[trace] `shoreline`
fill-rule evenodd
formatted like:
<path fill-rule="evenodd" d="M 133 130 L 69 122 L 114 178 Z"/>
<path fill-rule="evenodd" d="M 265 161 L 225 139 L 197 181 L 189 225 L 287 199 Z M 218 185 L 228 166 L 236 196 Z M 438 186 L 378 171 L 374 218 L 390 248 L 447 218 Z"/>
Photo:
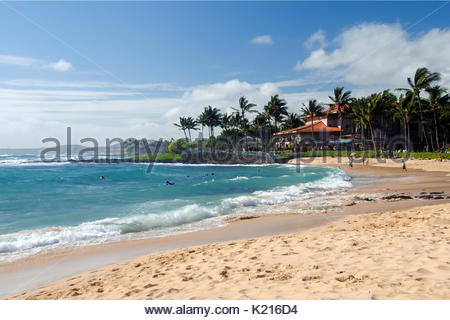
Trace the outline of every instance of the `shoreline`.
<path fill-rule="evenodd" d="M 333 223 L 350 215 L 378 212 L 385 210 L 393 210 L 408 209 L 450 202 L 448 199 L 438 200 L 419 200 L 415 199 L 399 201 L 377 201 L 369 203 L 359 203 L 349 206 L 345 206 L 340 210 L 335 211 L 301 215 L 295 214 L 283 214 L 267 215 L 242 219 L 236 218 L 229 222 L 227 226 L 164 237 L 136 240 L 128 240 L 67 249 L 62 249 L 46 252 L 12 262 L 0 265 L 0 279 L 2 286 L 0 293 L 0 298 L 35 288 L 60 279 L 103 267 L 110 264 L 148 254 L 182 248 L 246 239 L 301 232 Z M 406 175 L 396 168 L 382 168 L 371 166 L 367 168 L 359 168 L 356 164 L 353 169 L 347 168 L 341 164 L 343 170 L 350 175 L 361 175 L 377 177 L 387 177 L 386 181 L 348 190 L 350 194 L 357 194 L 361 192 L 378 192 L 382 189 L 389 189 L 382 192 L 411 192 L 424 189 L 429 191 L 444 190 L 449 194 L 450 190 L 446 176 L 450 172 L 425 172 L 418 170 L 409 170 Z M 399 182 L 398 176 L 405 176 L 404 181 Z M 325 163 L 326 166 L 338 166 L 338 164 Z M 319 165 L 315 163 L 310 165 Z"/>

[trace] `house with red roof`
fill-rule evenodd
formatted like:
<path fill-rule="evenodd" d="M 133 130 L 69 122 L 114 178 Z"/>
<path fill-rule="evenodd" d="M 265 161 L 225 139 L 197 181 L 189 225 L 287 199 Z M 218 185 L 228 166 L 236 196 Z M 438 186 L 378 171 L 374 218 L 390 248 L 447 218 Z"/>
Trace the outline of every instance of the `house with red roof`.
<path fill-rule="evenodd" d="M 337 105 L 332 106 L 321 115 L 312 118 L 308 117 L 305 118 L 306 122 L 303 126 L 274 133 L 274 135 L 277 139 L 276 144 L 277 149 L 282 150 L 292 149 L 293 145 L 306 144 L 320 146 L 325 146 L 338 144 L 345 141 L 341 139 L 345 134 L 347 138 L 352 132 L 352 119 L 339 114 Z M 343 111 L 349 111 L 349 105 L 345 106 Z"/>

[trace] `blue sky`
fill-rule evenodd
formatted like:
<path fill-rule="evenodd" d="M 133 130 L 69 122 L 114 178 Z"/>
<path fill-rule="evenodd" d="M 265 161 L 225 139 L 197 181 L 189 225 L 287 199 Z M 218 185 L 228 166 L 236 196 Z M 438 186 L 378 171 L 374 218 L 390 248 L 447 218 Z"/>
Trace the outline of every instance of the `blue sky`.
<path fill-rule="evenodd" d="M 311 97 L 326 102 L 327 93 L 336 85 L 344 85 L 357 95 L 380 89 L 401 86 L 402 79 L 421 64 L 443 73 L 443 85 L 450 83 L 450 33 L 449 28 L 450 4 L 442 7 L 443 2 L 363 2 L 285 2 L 279 3 L 259 2 L 212 2 L 166 3 L 150 2 L 120 3 L 116 2 L 24 3 L 14 2 L 0 5 L 0 147 L 40 146 L 40 139 L 50 136 L 63 136 L 67 124 L 72 126 L 76 137 L 92 136 L 102 139 L 106 137 L 129 136 L 155 138 L 181 135 L 171 124 L 181 115 L 196 115 L 209 104 L 225 109 L 234 106 L 240 95 L 246 95 L 261 107 L 271 94 L 278 93 L 288 100 L 291 110 L 297 112 L 300 104 Z"/>

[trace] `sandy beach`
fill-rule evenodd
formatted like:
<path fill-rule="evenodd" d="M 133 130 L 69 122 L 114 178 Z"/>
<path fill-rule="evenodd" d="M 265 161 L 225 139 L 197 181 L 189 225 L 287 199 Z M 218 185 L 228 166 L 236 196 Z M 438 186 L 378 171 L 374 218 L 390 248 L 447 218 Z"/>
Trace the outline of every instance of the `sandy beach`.
<path fill-rule="evenodd" d="M 441 172 L 450 174 L 450 161 L 446 160 L 441 161 L 435 160 L 425 160 L 409 159 L 405 161 L 406 165 L 406 171 L 402 169 L 402 164 L 401 159 L 377 159 L 369 158 L 364 165 L 361 158 L 354 158 L 352 169 L 348 166 L 349 158 L 347 157 L 317 157 L 315 158 L 301 158 L 290 160 L 289 163 L 294 164 L 318 166 L 325 166 L 338 167 L 347 172 L 347 173 L 358 172 L 374 172 L 382 175 L 390 173 L 406 173 L 412 170 L 419 170 L 429 172 Z"/>
<path fill-rule="evenodd" d="M 20 270 L 40 270 L 53 266 L 60 271 L 59 276 L 24 287 L 21 293 L 9 297 L 15 299 L 450 299 L 450 186 L 450 162 L 421 161 L 407 162 L 408 171 L 404 172 L 399 163 L 373 164 L 365 166 L 355 163 L 353 169 L 332 159 L 323 164 L 320 158 L 309 165 L 339 166 L 352 176 L 362 175 L 375 178 L 385 177 L 382 182 L 347 191 L 355 197 L 361 194 L 384 194 L 385 198 L 376 198 L 350 202 L 335 210 L 305 215 L 291 214 L 238 218 L 224 227 L 163 238 L 127 241 L 46 253 L 0 266 L 0 280 Z M 88 267 L 74 269 L 69 273 L 64 271 L 83 260 Z"/>
<path fill-rule="evenodd" d="M 450 299 L 450 207 L 445 204 L 407 210 L 382 212 L 350 217 L 326 227 L 321 227 L 302 233 L 229 242 L 166 252 L 138 258 L 119 263 L 88 273 L 77 276 L 13 297 L 17 299 Z"/>

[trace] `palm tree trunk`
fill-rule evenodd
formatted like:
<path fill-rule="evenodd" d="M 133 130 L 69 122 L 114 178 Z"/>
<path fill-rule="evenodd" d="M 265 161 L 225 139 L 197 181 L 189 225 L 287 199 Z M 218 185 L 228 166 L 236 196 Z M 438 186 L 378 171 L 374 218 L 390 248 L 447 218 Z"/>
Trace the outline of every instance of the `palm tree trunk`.
<path fill-rule="evenodd" d="M 366 151 L 365 136 L 366 136 L 365 134 L 365 130 L 364 126 L 361 126 L 360 131 L 361 129 L 361 135 L 363 143 L 364 141 L 363 147 L 364 145 L 364 150 L 362 151 Z"/>
<path fill-rule="evenodd" d="M 188 141 L 188 138 L 186 134 L 186 130 L 184 129 L 183 128 L 183 132 L 185 136 L 186 141 Z"/>
<path fill-rule="evenodd" d="M 245 150 L 248 151 L 248 146 L 247 135 L 247 131 L 245 125 L 245 113 L 242 109 L 242 127 L 245 137 Z"/>
<path fill-rule="evenodd" d="M 369 124 L 370 131 L 371 133 L 372 141 L 375 153 L 377 154 L 377 149 L 374 137 L 373 129 L 371 124 Z"/>
<path fill-rule="evenodd" d="M 405 120 L 403 124 L 404 130 L 404 137 L 405 143 L 404 148 L 408 153 L 409 149 L 408 143 L 407 128 L 407 123 Z"/>
<path fill-rule="evenodd" d="M 425 139 L 425 141 L 427 148 L 427 152 L 429 148 L 429 145 L 428 140 L 425 128 L 424 120 L 422 110 L 422 108 L 420 96 L 420 92 L 418 92 L 417 95 L 418 104 L 419 108 L 419 112 L 421 121 L 421 123 L 423 126 L 424 127 L 423 131 L 423 135 Z"/>
<path fill-rule="evenodd" d="M 438 150 L 437 151 L 439 150 L 440 146 L 439 142 L 438 127 L 437 122 L 435 109 L 433 112 L 434 123 L 435 131 L 436 141 L 436 145 Z"/>
<path fill-rule="evenodd" d="M 189 130 L 188 128 L 189 137 L 189 141 L 192 141 L 191 134 L 190 128 Z"/>
<path fill-rule="evenodd" d="M 411 142 L 410 137 L 410 125 L 408 121 L 407 123 L 407 128 L 408 134 L 407 132 L 408 136 L 408 147 L 409 145 L 410 140 Z M 413 150 L 410 150 L 409 146 L 407 149 L 408 153 L 409 152 Z"/>
<path fill-rule="evenodd" d="M 431 150 L 435 151 L 434 141 L 433 137 L 432 132 L 430 132 L 430 136 Z"/>

